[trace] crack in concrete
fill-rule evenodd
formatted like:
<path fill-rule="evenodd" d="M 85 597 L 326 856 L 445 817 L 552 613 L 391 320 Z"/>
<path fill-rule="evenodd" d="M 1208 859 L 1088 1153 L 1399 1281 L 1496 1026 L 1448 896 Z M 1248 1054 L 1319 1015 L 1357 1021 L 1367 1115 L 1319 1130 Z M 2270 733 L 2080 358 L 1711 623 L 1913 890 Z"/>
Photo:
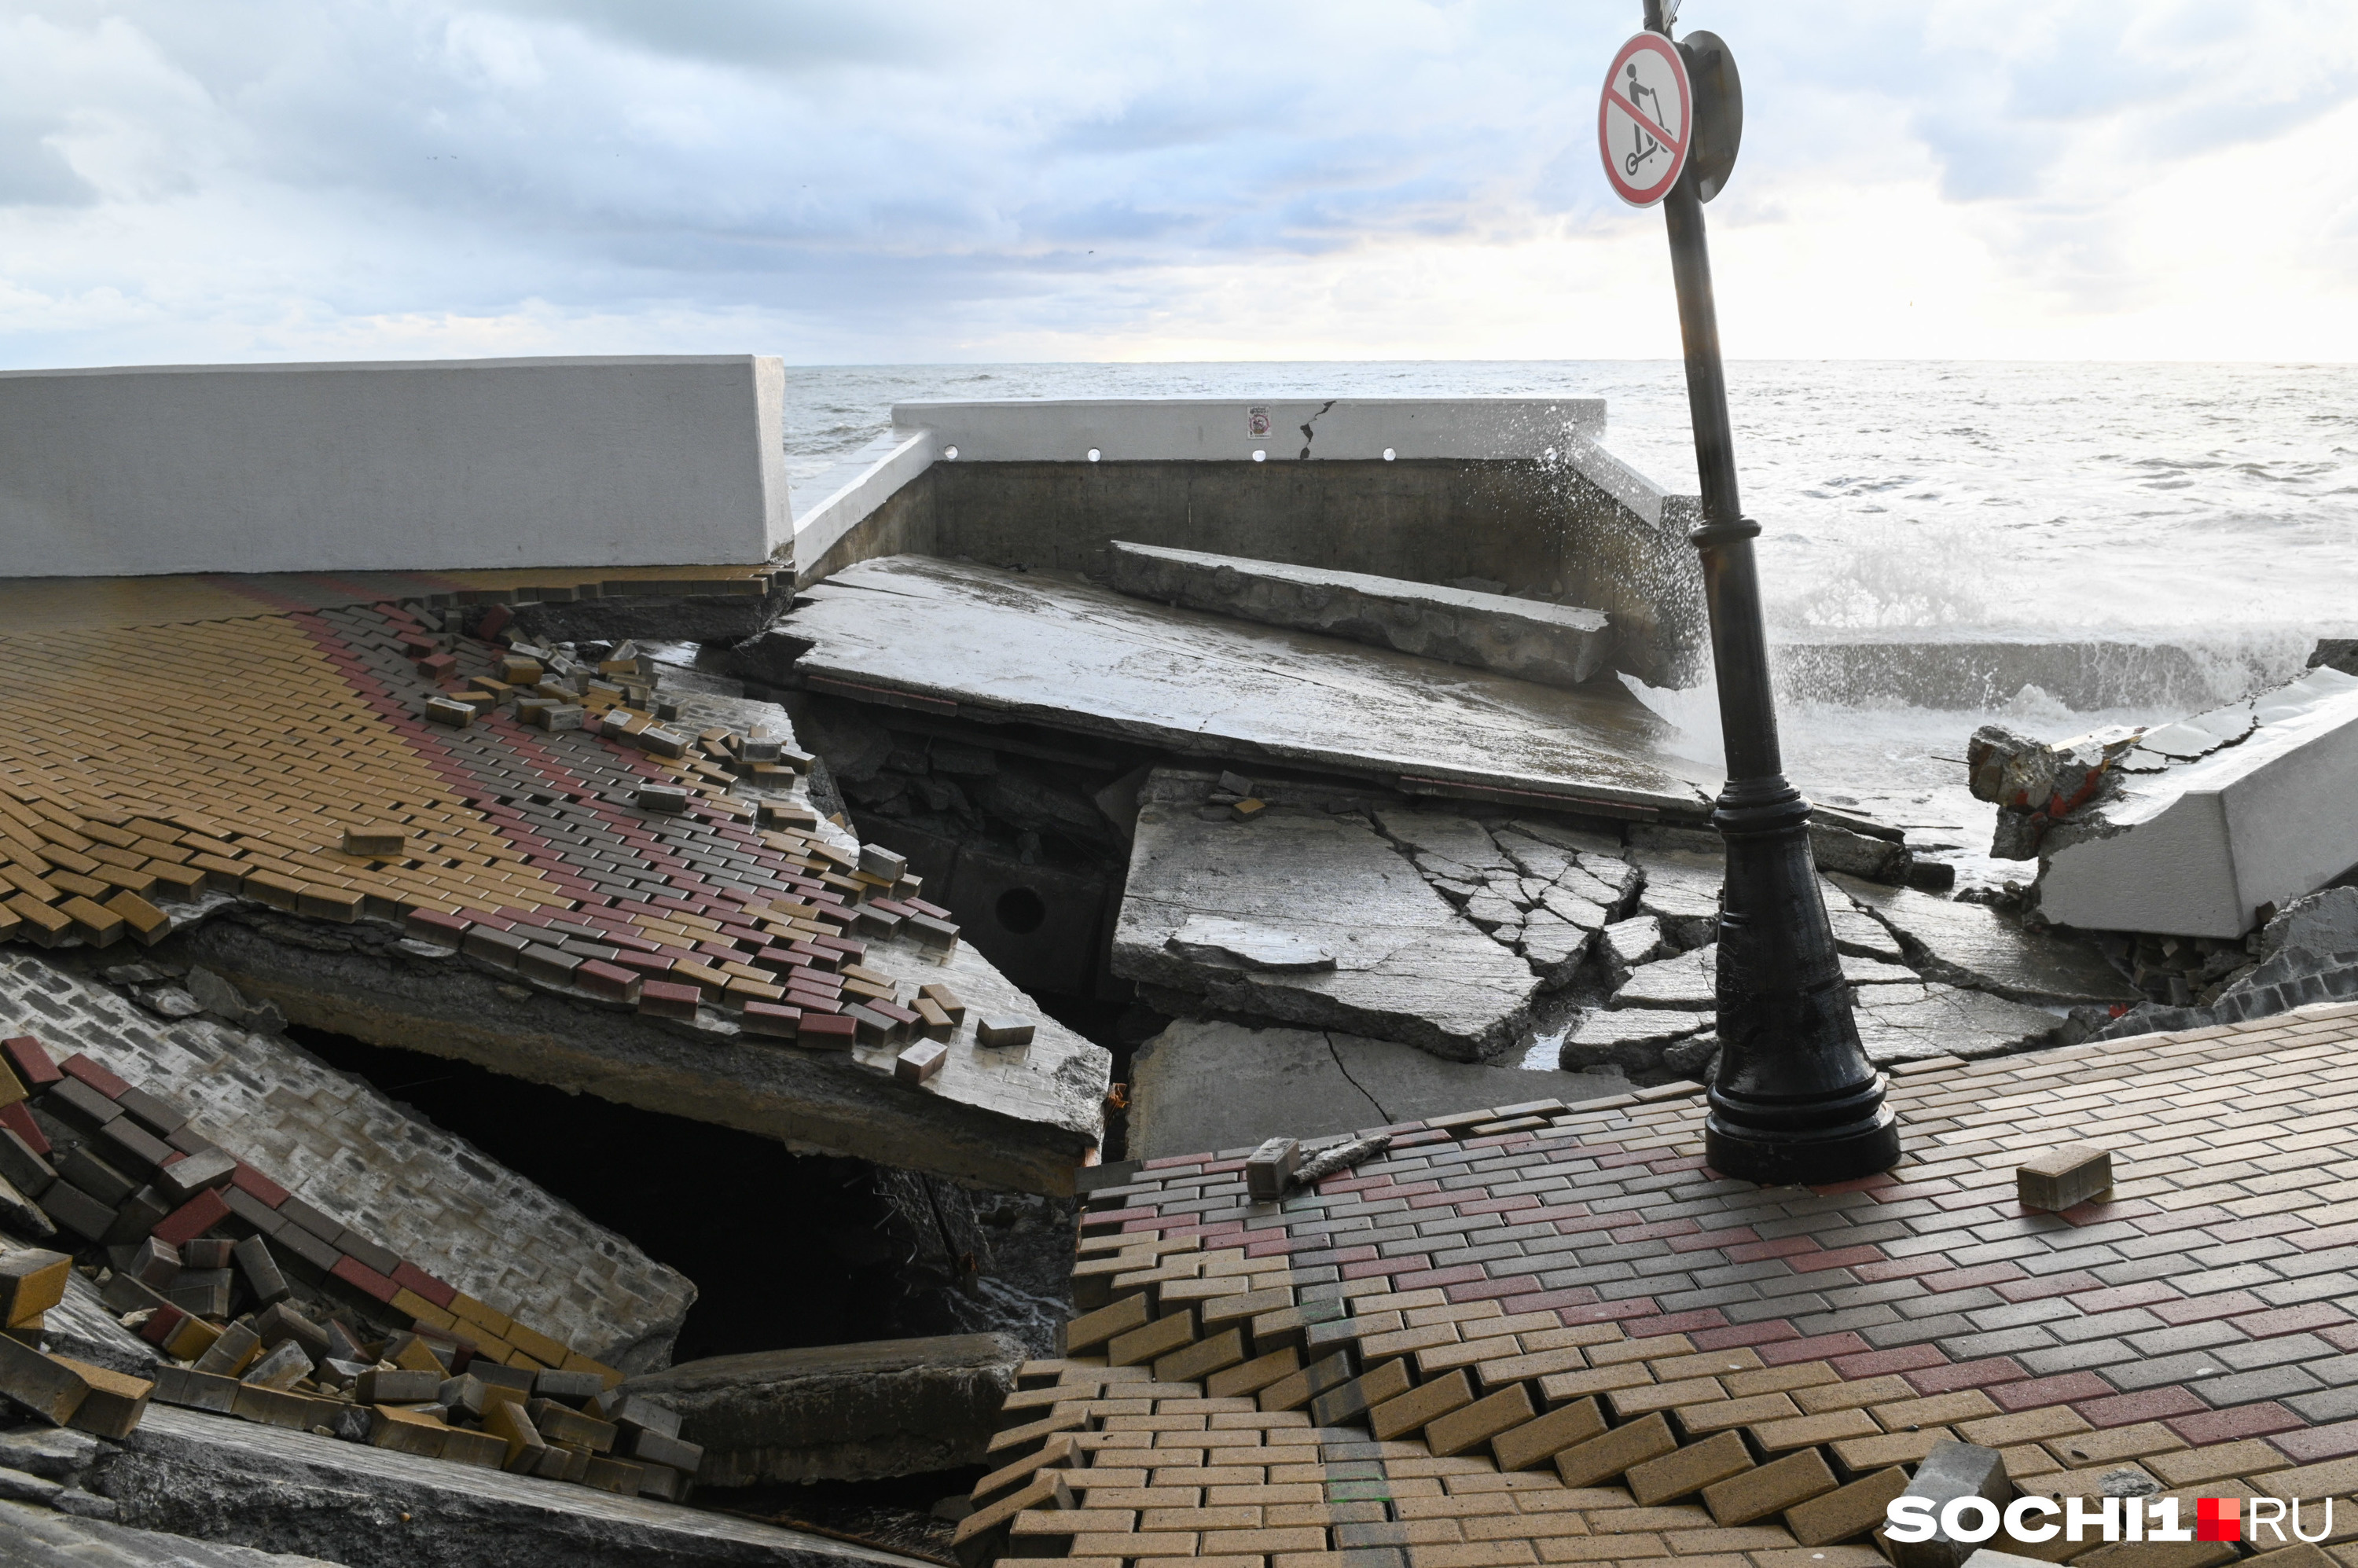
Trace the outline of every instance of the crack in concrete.
<path fill-rule="evenodd" d="M 1327 1045 L 1339 1072 L 1375 1108 L 1383 1124 L 1390 1124 L 1394 1119 L 1391 1112 L 1353 1076 L 1336 1046 L 1331 1032 L 1321 1031 L 1321 1036 Z"/>
<path fill-rule="evenodd" d="M 1311 444 L 1314 439 L 1314 425 L 1317 419 L 1332 409 L 1338 399 L 1330 399 L 1300 427 L 1304 438 L 1304 444 L 1300 453 L 1300 460 L 1305 460 L 1311 456 Z"/>

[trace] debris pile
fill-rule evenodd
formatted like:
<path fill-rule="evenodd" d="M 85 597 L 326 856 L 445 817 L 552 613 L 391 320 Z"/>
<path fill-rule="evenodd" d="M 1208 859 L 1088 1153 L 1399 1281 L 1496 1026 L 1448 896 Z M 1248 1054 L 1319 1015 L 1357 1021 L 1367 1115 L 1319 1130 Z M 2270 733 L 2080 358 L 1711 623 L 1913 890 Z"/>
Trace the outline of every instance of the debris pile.
<path fill-rule="evenodd" d="M 0 1176 L 61 1234 L 79 1240 L 106 1302 L 158 1355 L 152 1381 L 10 1346 L 0 1390 L 54 1422 L 111 1438 L 128 1433 L 148 1400 L 428 1455 L 675 1500 L 684 1498 L 701 1453 L 679 1439 L 676 1415 L 611 1393 L 624 1374 L 458 1290 L 287 1191 L 243 1159 L 200 1135 L 172 1100 L 124 1081 L 80 1053 L 54 1062 L 38 1040 L 23 1035 L 0 1044 Z M 37 1338 L 69 1282 L 67 1255 L 27 1250 L 0 1259 L 0 1280 L 14 1280 L 6 1328 Z"/>

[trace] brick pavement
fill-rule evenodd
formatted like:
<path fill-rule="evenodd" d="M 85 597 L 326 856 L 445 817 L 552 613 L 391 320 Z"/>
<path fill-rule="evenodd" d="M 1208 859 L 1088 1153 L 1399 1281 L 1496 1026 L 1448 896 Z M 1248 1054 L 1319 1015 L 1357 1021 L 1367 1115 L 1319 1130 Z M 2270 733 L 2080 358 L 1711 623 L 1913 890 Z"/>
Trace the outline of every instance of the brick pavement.
<path fill-rule="evenodd" d="M 1909 1153 L 1895 1172 L 1824 1189 L 1760 1189 L 1703 1166 L 1698 1098 L 1668 1089 L 1573 1108 L 1542 1101 L 1398 1127 L 1384 1155 L 1273 1206 L 1247 1200 L 1241 1150 L 1109 1170 L 1088 1199 L 1067 1359 L 1026 1367 L 962 1538 L 968 1555 L 1065 1556 L 1113 1567 L 1168 1557 L 1217 1558 L 1227 1568 L 1452 1568 L 1672 1557 L 1761 1568 L 1882 1562 L 1868 1531 L 1929 1445 L 1945 1435 L 1996 1448 L 2022 1490 L 2093 1497 L 2102 1474 L 2132 1465 L 2186 1507 L 2197 1497 L 2348 1497 L 2358 1486 L 2358 1078 L 2342 1065 L 2358 1037 L 2358 1008 L 2342 1004 L 2241 1025 L 1985 1060 L 1913 1064 L 1892 1086 Z M 2114 1191 L 2060 1216 L 2022 1210 L 2012 1170 L 2028 1153 L 2070 1141 L 2115 1150 Z M 2082 1561 L 2228 1562 L 2235 1547 L 2208 1542 L 2137 1555 L 2089 1543 Z M 2342 1503 L 2332 1559 L 2358 1564 L 2358 1508 Z"/>

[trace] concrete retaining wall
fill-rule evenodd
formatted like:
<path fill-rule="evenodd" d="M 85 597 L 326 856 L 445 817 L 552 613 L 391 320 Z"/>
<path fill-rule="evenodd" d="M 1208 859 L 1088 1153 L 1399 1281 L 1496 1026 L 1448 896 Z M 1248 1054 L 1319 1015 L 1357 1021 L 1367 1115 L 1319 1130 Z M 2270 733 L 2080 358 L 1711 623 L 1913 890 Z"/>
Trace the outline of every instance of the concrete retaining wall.
<path fill-rule="evenodd" d="M 761 562 L 792 535 L 784 464 L 782 362 L 734 354 L 0 372 L 0 578 Z"/>
<path fill-rule="evenodd" d="M 1605 413 L 1599 400 L 1467 399 L 1249 403 L 1222 401 L 899 405 L 894 430 L 860 455 L 866 461 L 830 477 L 796 527 L 797 576 L 806 585 L 861 559 L 914 552 L 1109 577 L 1108 547 L 1117 539 L 1434 584 L 1472 577 L 1607 613 L 1617 632 L 1616 665 L 1657 685 L 1686 685 L 1701 676 L 1704 646 L 1699 567 L 1684 533 L 1696 517 L 1693 498 L 1668 494 L 1595 444 Z M 1269 434 L 1249 435 L 1254 410 L 1267 413 Z"/>

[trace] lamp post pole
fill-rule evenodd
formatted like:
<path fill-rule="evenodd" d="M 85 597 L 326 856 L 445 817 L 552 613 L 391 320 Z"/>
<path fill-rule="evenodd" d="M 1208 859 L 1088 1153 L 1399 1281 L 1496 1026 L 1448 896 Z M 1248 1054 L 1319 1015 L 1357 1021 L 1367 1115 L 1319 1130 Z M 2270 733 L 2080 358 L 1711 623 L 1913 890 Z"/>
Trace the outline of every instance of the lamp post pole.
<path fill-rule="evenodd" d="M 1690 535 L 1702 558 L 1728 776 L 1711 818 L 1725 841 L 1725 881 L 1717 951 L 1716 999 L 1720 1053 L 1705 1128 L 1706 1162 L 1723 1174 L 1768 1184 L 1823 1184 L 1887 1170 L 1899 1159 L 1898 1130 L 1884 1098 L 1884 1081 L 1863 1053 L 1807 838 L 1811 805 L 1783 775 L 1754 551 L 1759 525 L 1742 515 L 1701 197 L 1692 168 L 1663 199 L 1681 320 L 1704 520 Z M 1661 0 L 1645 0 L 1647 29 L 1669 36 Z"/>

